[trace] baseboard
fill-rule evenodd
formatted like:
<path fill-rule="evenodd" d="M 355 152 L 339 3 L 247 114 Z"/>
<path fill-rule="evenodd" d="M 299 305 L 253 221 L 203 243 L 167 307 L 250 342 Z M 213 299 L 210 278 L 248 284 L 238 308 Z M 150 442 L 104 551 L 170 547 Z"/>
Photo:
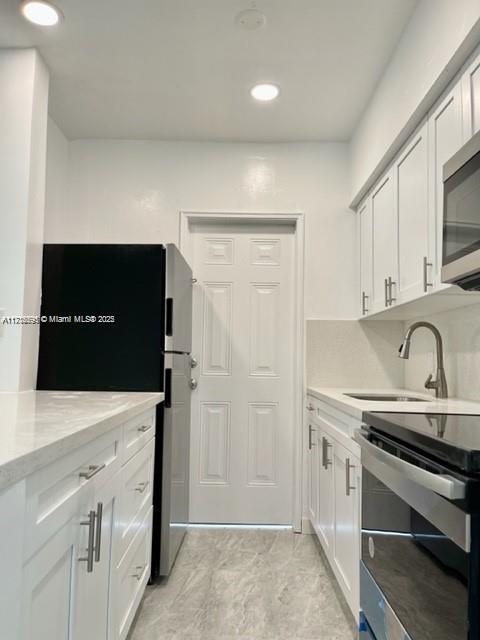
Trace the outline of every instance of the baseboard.
<path fill-rule="evenodd" d="M 311 535 L 315 534 L 315 532 L 312 526 L 309 518 L 302 518 L 302 534 L 306 534 Z"/>

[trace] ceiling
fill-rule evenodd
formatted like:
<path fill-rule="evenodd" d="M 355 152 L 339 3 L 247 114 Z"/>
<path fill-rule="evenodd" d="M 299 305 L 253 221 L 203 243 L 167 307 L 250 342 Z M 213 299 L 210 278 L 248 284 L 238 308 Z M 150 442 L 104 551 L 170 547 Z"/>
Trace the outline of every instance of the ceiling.
<path fill-rule="evenodd" d="M 259 0 L 255 4 L 244 0 L 53 0 L 65 15 L 65 21 L 56 27 L 48 29 L 31 26 L 18 13 L 19 0 L 0 0 L 0 47 L 37 46 L 51 71 L 50 114 L 69 138 L 124 138 L 231 141 L 308 141 L 349 139 L 416 4 L 416 0 Z M 263 29 L 244 31 L 235 24 L 235 15 L 253 4 L 265 14 L 267 21 Z M 281 94 L 274 103 L 257 103 L 250 97 L 249 90 L 256 82 L 274 82 L 280 86 Z"/>

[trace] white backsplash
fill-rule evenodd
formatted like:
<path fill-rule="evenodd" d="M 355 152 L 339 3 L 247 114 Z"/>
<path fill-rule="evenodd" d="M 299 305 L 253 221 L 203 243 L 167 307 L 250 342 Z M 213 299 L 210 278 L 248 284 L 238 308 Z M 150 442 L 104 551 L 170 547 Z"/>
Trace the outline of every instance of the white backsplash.
<path fill-rule="evenodd" d="M 404 387 L 404 365 L 402 360 L 397 357 L 398 349 L 404 334 L 404 322 L 396 321 L 389 322 L 379 321 L 360 322 L 353 320 L 307 320 L 307 354 L 306 358 L 307 386 L 326 387 L 342 387 L 377 388 Z"/>
<path fill-rule="evenodd" d="M 445 368 L 450 397 L 457 397 L 462 399 L 480 401 L 480 304 L 474 305 L 432 315 L 421 319 L 433 323 L 439 330 L 443 338 L 445 357 Z M 412 337 L 409 361 L 405 360 L 405 384 L 407 388 L 424 391 L 424 383 L 429 373 L 434 374 L 436 366 L 435 353 L 435 343 L 433 335 L 427 329 L 418 329 Z M 405 331 L 413 321 L 405 323 Z"/>

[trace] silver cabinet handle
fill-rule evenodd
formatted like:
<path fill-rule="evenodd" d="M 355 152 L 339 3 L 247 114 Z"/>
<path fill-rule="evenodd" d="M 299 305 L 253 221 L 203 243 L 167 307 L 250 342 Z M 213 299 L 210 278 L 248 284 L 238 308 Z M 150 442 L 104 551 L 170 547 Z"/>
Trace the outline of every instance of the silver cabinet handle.
<path fill-rule="evenodd" d="M 92 574 L 93 570 L 94 555 L 95 537 L 95 525 L 96 513 L 94 510 L 90 510 L 88 517 L 88 520 L 79 522 L 83 526 L 89 526 L 88 537 L 87 556 L 78 558 L 79 562 L 87 562 L 87 572 Z"/>
<path fill-rule="evenodd" d="M 312 403 L 310 402 L 307 406 L 306 404 L 306 409 L 310 412 L 314 410 L 314 407 Z"/>
<path fill-rule="evenodd" d="M 134 491 L 141 493 L 145 493 L 144 492 L 149 485 L 151 483 L 148 481 L 144 481 L 144 482 L 137 483 L 139 484 L 135 487 Z"/>
<path fill-rule="evenodd" d="M 346 458 L 346 496 L 350 496 L 351 491 L 355 489 L 355 486 L 351 486 L 350 471 L 355 468 L 355 465 L 352 465 L 349 458 Z"/>
<path fill-rule="evenodd" d="M 425 488 L 434 492 L 448 499 L 461 499 L 465 497 L 466 489 L 466 485 L 462 482 L 446 474 L 435 474 L 407 462 L 381 449 L 370 443 L 360 430 L 357 430 L 354 435 L 354 439 L 360 444 L 362 451 L 362 465 L 368 469 L 371 465 L 370 461 L 375 462 L 384 469 L 388 468 L 390 472 L 395 472 Z"/>
<path fill-rule="evenodd" d="M 102 470 L 106 467 L 106 463 L 102 463 L 104 464 L 96 465 L 89 465 L 88 470 L 89 471 L 83 471 L 79 473 L 79 477 L 84 479 L 89 480 L 92 478 Z"/>
<path fill-rule="evenodd" d="M 142 433 L 144 433 L 148 431 L 153 428 L 153 425 L 143 425 L 139 427 L 138 428 L 137 430 Z"/>
<path fill-rule="evenodd" d="M 145 569 L 145 566 L 143 565 L 139 566 L 136 566 L 135 568 L 136 572 L 132 574 L 131 573 L 131 577 L 136 578 L 138 582 L 139 581 L 140 581 Z"/>
<path fill-rule="evenodd" d="M 364 292 L 362 292 L 362 315 L 366 315 L 368 312 L 369 311 L 366 305 L 366 303 L 369 298 L 369 296 Z"/>
<path fill-rule="evenodd" d="M 198 385 L 198 382 L 196 378 L 192 377 L 191 377 L 189 382 L 189 386 L 191 390 L 196 390 Z"/>
<path fill-rule="evenodd" d="M 103 509 L 103 502 L 97 503 L 96 520 L 95 550 L 95 562 L 100 562 L 101 556 L 101 549 L 102 531 Z"/>
<path fill-rule="evenodd" d="M 388 307 L 389 305 L 389 297 L 388 293 L 389 287 L 389 282 L 387 278 L 386 277 L 384 281 L 385 295 L 385 307 Z"/>
<path fill-rule="evenodd" d="M 428 262 L 428 258 L 425 256 L 423 259 L 423 284 L 424 292 L 427 293 L 428 291 L 428 287 L 432 287 L 433 283 L 428 282 L 428 267 L 432 267 L 434 265 L 430 262 Z"/>
<path fill-rule="evenodd" d="M 328 460 L 328 449 L 332 447 L 332 444 L 329 443 L 327 439 L 323 435 L 322 440 L 322 466 L 326 469 L 328 469 L 328 465 L 331 464 L 331 460 Z"/>
<path fill-rule="evenodd" d="M 316 431 L 315 430 L 312 426 L 312 425 L 309 424 L 309 450 L 311 450 L 313 446 L 315 446 L 312 440 L 312 432 Z"/>
<path fill-rule="evenodd" d="M 390 275 L 388 279 L 388 283 L 389 297 L 388 295 L 389 301 L 389 306 L 392 306 L 393 302 L 396 302 L 396 298 L 393 297 L 392 291 L 393 285 L 396 285 L 396 282 L 392 280 L 392 278 Z"/>

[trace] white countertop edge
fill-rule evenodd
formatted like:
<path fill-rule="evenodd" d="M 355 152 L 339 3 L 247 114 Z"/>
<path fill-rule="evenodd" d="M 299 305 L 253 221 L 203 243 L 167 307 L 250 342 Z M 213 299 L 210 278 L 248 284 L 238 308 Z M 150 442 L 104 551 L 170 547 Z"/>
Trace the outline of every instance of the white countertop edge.
<path fill-rule="evenodd" d="M 88 443 L 145 411 L 154 407 L 164 401 L 164 393 L 144 392 L 146 397 L 127 409 L 122 409 L 112 415 L 96 420 L 77 431 L 59 438 L 32 451 L 27 452 L 0 464 L 0 491 L 1 491 L 25 478 L 43 467 L 54 462 L 63 456 Z M 35 393 L 50 393 L 39 391 Z M 0 446 L 1 444 L 1 432 L 0 434 Z M 32 393 L 30 392 L 18 392 L 22 393 Z"/>
<path fill-rule="evenodd" d="M 324 388 L 308 386 L 306 393 L 361 421 L 364 412 L 407 413 L 436 413 L 474 415 L 480 415 L 480 403 L 454 398 L 438 399 L 427 394 L 406 389 L 394 388 L 381 389 L 339 388 Z M 386 394 L 407 395 L 425 399 L 425 402 L 404 402 L 370 401 L 360 400 L 346 396 L 345 393 Z"/>

